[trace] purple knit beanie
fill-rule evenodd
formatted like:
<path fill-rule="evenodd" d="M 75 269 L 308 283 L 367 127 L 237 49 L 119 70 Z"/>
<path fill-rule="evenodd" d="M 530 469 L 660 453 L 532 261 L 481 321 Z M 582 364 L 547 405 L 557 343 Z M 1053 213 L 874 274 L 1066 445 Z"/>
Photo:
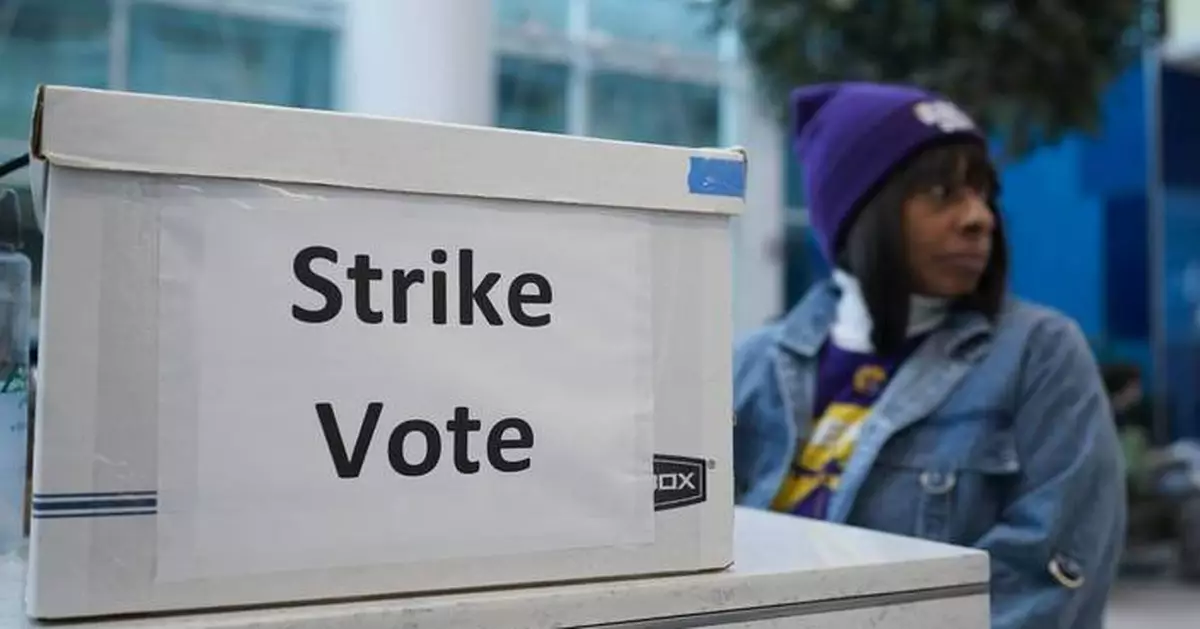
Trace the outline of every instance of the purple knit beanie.
<path fill-rule="evenodd" d="M 838 239 L 849 225 L 853 212 L 899 163 L 922 147 L 935 141 L 957 138 L 984 143 L 986 139 L 970 118 L 949 100 L 913 87 L 870 83 L 835 83 L 796 88 L 791 95 L 791 110 L 794 119 L 792 134 L 793 150 L 802 167 L 809 204 L 810 222 L 823 253 L 831 264 L 835 258 Z"/>

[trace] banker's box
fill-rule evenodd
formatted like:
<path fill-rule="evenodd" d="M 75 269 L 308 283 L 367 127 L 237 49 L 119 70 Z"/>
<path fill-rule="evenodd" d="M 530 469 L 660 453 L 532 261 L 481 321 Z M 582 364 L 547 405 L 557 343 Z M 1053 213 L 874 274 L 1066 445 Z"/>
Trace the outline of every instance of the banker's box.
<path fill-rule="evenodd" d="M 32 146 L 45 241 L 27 613 L 37 618 L 57 618 L 299 602 L 715 570 L 732 563 L 730 218 L 742 209 L 745 165 L 739 151 L 689 149 L 271 107 L 46 86 L 37 95 Z"/>

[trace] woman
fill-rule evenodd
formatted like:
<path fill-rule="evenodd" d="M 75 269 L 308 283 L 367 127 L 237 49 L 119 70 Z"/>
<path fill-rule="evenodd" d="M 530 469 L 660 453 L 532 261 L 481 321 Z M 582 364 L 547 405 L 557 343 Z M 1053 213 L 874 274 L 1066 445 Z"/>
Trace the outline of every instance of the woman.
<path fill-rule="evenodd" d="M 1007 256 L 997 203 L 997 174 L 987 155 L 985 137 L 955 105 L 916 88 L 847 82 L 802 88 L 793 93 L 794 147 L 806 177 L 811 225 L 823 253 L 836 269 L 830 282 L 815 286 L 782 320 L 749 336 L 735 350 L 735 485 L 740 504 L 987 550 L 991 556 L 992 626 L 999 629 L 1099 629 L 1123 540 L 1126 517 L 1122 459 L 1104 386 L 1091 351 L 1077 326 L 1062 314 L 1010 298 L 1006 292 Z"/>

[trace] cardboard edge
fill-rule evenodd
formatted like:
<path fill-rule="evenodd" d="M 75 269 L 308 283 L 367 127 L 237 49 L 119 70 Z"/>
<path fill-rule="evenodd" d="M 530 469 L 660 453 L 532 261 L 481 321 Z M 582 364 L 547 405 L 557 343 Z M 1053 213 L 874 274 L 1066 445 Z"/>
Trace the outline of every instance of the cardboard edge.
<path fill-rule="evenodd" d="M 49 171 L 46 167 L 46 161 L 43 151 L 43 139 L 44 112 L 46 89 L 46 84 L 39 84 L 36 89 L 31 124 L 31 131 L 29 141 L 29 153 L 30 159 L 28 167 L 30 191 L 32 199 L 32 209 L 37 227 L 44 235 L 45 231 L 45 202 Z"/>
<path fill-rule="evenodd" d="M 397 605 L 414 600 L 433 599 L 441 597 L 469 597 L 473 595 L 485 596 L 518 591 L 532 593 L 554 588 L 568 588 L 611 585 L 615 586 L 644 584 L 656 581 L 721 574 L 733 567 L 734 561 L 722 566 L 717 565 L 685 570 L 665 570 L 625 575 L 594 576 L 455 588 L 456 587 L 409 591 L 402 593 L 377 593 L 275 602 L 247 603 L 207 606 L 166 606 L 140 611 L 122 611 L 39 613 L 33 608 L 26 609 L 26 617 L 38 623 L 52 623 L 68 625 L 75 623 L 108 623 L 132 620 L 203 620 L 219 614 L 280 613 L 304 609 L 314 610 L 323 607 L 341 607 L 370 604 Z M 28 559 L 24 559 L 26 570 L 31 563 Z"/>
<path fill-rule="evenodd" d="M 750 160 L 748 151 L 743 145 L 738 144 L 725 147 L 715 147 L 713 150 L 723 151 L 729 153 L 740 155 L 742 163 L 742 167 L 743 171 L 742 175 L 744 179 L 749 177 L 749 162 Z"/>
<path fill-rule="evenodd" d="M 220 162 L 220 166 L 205 165 L 202 158 L 142 154 L 145 145 L 116 150 L 106 141 L 112 139 L 110 117 L 127 124 L 114 101 L 118 97 L 153 114 L 147 124 L 176 122 L 198 106 L 219 107 L 224 118 L 233 120 L 233 126 L 251 124 L 267 109 L 287 116 L 322 115 L 341 120 L 339 130 L 356 130 L 346 119 L 369 119 L 452 130 L 476 129 L 482 133 L 481 140 L 494 149 L 498 133 L 515 134 L 524 139 L 514 140 L 526 150 L 534 143 L 533 136 L 552 137 L 561 142 L 565 136 L 494 127 L 421 121 L 356 114 L 342 111 L 323 111 L 216 100 L 149 95 L 45 84 L 37 86 L 30 141 L 31 155 L 44 165 L 102 171 L 220 178 L 262 183 L 332 186 L 364 190 L 397 192 L 426 195 L 492 198 L 521 201 L 543 201 L 566 205 L 591 205 L 649 211 L 736 216 L 744 213 L 746 177 L 746 152 L 742 149 L 668 146 L 576 136 L 569 138 L 575 142 L 598 142 L 609 146 L 603 150 L 619 156 L 637 144 L 656 151 L 670 150 L 679 152 L 683 190 L 674 199 L 634 204 L 602 193 L 596 198 L 581 198 L 570 190 L 560 188 L 544 195 L 530 196 L 518 186 L 500 186 L 494 191 L 455 188 L 446 183 L 446 169 L 419 183 L 388 182 L 371 177 L 359 179 L 342 172 L 310 172 L 291 174 L 283 170 Z M 105 145 L 105 150 L 98 152 L 85 149 L 89 141 Z M 196 152 L 203 157 L 216 150 L 207 144 Z M 408 131 L 398 132 L 393 127 L 393 135 L 419 132 L 412 126 Z M 71 129 L 60 132 L 54 128 L 66 125 Z M 72 116 L 88 113 L 84 121 Z"/>
<path fill-rule="evenodd" d="M 39 84 L 35 93 L 35 100 L 32 114 L 30 144 L 30 155 L 31 159 L 45 160 L 42 151 L 43 113 L 44 108 L 46 87 L 46 84 Z"/>

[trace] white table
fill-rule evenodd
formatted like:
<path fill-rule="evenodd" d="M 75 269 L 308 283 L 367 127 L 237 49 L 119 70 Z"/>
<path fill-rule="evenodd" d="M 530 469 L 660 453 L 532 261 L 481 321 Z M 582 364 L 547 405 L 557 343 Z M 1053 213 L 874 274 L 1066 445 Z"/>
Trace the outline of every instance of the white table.
<path fill-rule="evenodd" d="M 736 516 L 736 565 L 728 571 L 694 575 L 329 604 L 74 623 L 55 623 L 56 627 L 101 627 L 107 629 L 176 629 L 206 627 L 232 629 L 522 629 L 560 627 L 667 629 L 714 627 L 753 629 L 986 629 L 988 625 L 988 558 L 982 552 L 779 515 L 739 509 Z M 41 626 L 26 619 L 22 610 L 24 559 L 13 556 L 0 564 L 0 629 L 22 629 Z"/>

